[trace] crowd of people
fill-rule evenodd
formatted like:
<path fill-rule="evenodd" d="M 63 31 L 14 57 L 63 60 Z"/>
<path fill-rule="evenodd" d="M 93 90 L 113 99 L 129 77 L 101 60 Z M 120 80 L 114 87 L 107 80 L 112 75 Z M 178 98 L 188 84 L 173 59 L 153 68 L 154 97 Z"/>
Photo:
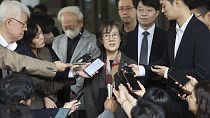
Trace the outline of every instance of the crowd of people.
<path fill-rule="evenodd" d="M 210 0 L 116 0 L 116 4 L 122 24 L 113 19 L 103 21 L 98 27 L 96 34 L 90 33 L 85 27 L 83 14 L 78 6 L 68 6 L 60 9 L 57 15 L 57 19 L 61 25 L 63 33 L 61 33 L 56 29 L 54 19 L 46 13 L 47 9 L 42 5 L 37 6 L 32 10 L 20 2 L 13 0 L 4 0 L 0 5 L 0 83 L 0 118 L 48 118 L 52 117 L 61 118 L 69 117 L 74 118 L 210 118 L 210 101 L 209 97 L 210 93 L 210 51 L 210 30 Z M 160 28 L 155 22 L 161 11 L 170 22 L 169 28 L 166 30 Z M 84 70 L 91 66 L 92 62 L 98 58 L 105 64 L 91 75 Z"/>

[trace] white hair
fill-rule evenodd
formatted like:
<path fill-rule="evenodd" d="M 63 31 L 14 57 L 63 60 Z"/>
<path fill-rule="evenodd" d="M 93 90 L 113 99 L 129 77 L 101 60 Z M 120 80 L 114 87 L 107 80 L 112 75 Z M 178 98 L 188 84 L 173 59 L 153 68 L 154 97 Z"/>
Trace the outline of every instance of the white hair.
<path fill-rule="evenodd" d="M 83 17 L 84 17 L 78 6 L 67 6 L 69 7 L 65 7 L 60 10 L 57 16 L 58 21 L 60 21 L 61 15 L 63 13 L 69 13 L 67 12 L 73 13 L 77 15 L 77 20 L 79 21 L 83 21 Z"/>
<path fill-rule="evenodd" d="M 0 21 L 3 21 L 8 18 L 14 17 L 18 17 L 22 14 L 20 13 L 26 13 L 29 18 L 30 16 L 30 12 L 28 8 L 28 7 L 21 3 L 17 1 L 11 0 L 4 0 L 0 5 Z"/>

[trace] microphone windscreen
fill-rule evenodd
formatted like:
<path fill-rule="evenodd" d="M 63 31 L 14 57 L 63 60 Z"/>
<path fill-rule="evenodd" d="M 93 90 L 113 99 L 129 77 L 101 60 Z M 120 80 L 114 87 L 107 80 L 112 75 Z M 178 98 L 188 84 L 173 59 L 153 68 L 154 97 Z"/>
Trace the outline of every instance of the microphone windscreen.
<path fill-rule="evenodd" d="M 107 85 L 108 84 L 112 84 L 113 83 L 112 76 L 111 74 L 107 74 L 106 77 L 105 81 Z"/>

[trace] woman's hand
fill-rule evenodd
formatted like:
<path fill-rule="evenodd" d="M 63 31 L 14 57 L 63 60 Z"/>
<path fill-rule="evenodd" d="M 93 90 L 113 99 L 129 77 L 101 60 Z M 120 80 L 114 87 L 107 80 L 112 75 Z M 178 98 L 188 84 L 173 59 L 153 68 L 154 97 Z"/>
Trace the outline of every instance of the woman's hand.
<path fill-rule="evenodd" d="M 57 108 L 57 107 L 54 101 L 47 97 L 44 97 L 44 104 L 46 108 Z"/>

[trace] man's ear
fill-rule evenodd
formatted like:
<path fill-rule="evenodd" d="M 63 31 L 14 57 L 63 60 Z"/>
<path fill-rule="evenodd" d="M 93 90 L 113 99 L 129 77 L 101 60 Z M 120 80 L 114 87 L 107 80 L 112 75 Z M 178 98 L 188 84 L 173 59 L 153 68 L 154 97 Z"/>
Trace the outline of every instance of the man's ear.
<path fill-rule="evenodd" d="M 179 7 L 180 7 L 184 4 L 182 0 L 174 0 L 176 6 Z"/>
<path fill-rule="evenodd" d="M 6 26 L 11 25 L 12 21 L 11 23 L 12 20 L 11 19 L 7 19 L 6 18 L 5 23 Z"/>

